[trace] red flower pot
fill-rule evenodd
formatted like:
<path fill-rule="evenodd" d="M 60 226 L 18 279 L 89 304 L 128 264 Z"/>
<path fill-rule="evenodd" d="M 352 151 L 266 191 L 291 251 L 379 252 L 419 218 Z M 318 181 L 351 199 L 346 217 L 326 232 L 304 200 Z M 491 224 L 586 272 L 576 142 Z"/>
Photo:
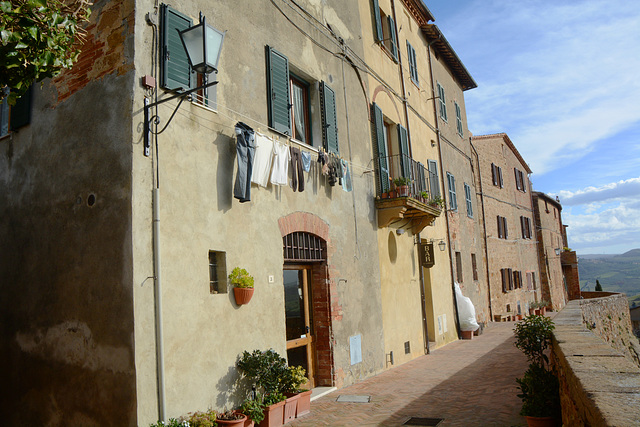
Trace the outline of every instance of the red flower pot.
<path fill-rule="evenodd" d="M 236 426 L 240 427 L 240 426 L 244 427 L 246 422 L 247 418 L 245 415 L 241 414 L 242 418 L 235 420 L 222 420 L 217 418 L 216 421 L 217 425 L 222 426 Z"/>
<path fill-rule="evenodd" d="M 233 289 L 236 302 L 237 305 L 241 305 L 246 304 L 250 301 L 254 292 L 254 288 L 242 288 L 234 287 Z"/>

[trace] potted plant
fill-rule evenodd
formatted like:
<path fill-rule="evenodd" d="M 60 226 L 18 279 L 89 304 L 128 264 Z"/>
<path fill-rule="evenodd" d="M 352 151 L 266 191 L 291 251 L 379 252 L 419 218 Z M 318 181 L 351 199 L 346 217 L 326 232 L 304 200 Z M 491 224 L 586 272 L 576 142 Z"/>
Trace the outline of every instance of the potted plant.
<path fill-rule="evenodd" d="M 187 425 L 191 427 L 216 427 L 216 419 L 217 415 L 215 411 L 210 409 L 206 412 L 202 412 L 188 413 L 187 415 L 180 418 L 181 425 Z"/>
<path fill-rule="evenodd" d="M 262 396 L 256 393 L 255 397 L 245 400 L 242 405 L 240 410 L 243 414 L 247 416 L 247 421 L 245 421 L 245 427 L 252 427 L 255 423 L 259 424 L 264 418 L 264 410 L 265 408 Z"/>
<path fill-rule="evenodd" d="M 301 386 L 308 381 L 305 375 L 305 369 L 300 366 L 292 367 L 289 368 L 287 373 L 283 379 L 283 391 L 287 398 L 285 402 L 285 423 L 295 418 L 306 414 L 310 412 L 310 406 L 311 390 L 302 389 Z"/>
<path fill-rule="evenodd" d="M 395 178 L 394 181 L 398 197 L 407 197 L 409 193 L 409 185 L 410 181 L 408 178 L 401 176 L 402 177 Z"/>
<path fill-rule="evenodd" d="M 284 406 L 286 397 L 282 394 L 283 384 L 283 380 L 288 374 L 288 368 L 286 360 L 273 350 L 270 349 L 265 351 L 255 350 L 251 353 L 244 351 L 241 357 L 237 362 L 237 366 L 242 376 L 250 380 L 263 396 L 263 403 L 265 407 L 264 414 L 264 418 L 259 425 L 272 427 L 282 425 L 284 417 Z"/>
<path fill-rule="evenodd" d="M 244 427 L 247 416 L 241 413 L 234 411 L 224 411 L 216 415 L 216 421 L 219 426 L 233 426 Z"/>
<path fill-rule="evenodd" d="M 520 414 L 526 417 L 529 426 L 540 425 L 555 426 L 560 418 L 561 410 L 559 392 L 559 383 L 557 377 L 546 353 L 551 344 L 552 334 L 554 327 L 552 319 L 539 315 L 530 315 L 517 323 L 514 332 L 516 340 L 515 346 L 525 354 L 530 364 L 523 377 L 515 379 L 521 392 L 518 396 L 522 399 L 523 404 Z"/>
<path fill-rule="evenodd" d="M 444 205 L 444 201 L 439 195 L 431 198 L 428 203 L 433 207 L 435 207 L 439 209 L 442 209 Z"/>
<path fill-rule="evenodd" d="M 420 194 L 420 198 L 422 202 L 427 203 L 429 200 L 429 193 L 425 191 L 421 191 Z"/>
<path fill-rule="evenodd" d="M 247 270 L 236 266 L 229 275 L 229 279 L 233 287 L 236 304 L 240 305 L 247 304 L 251 299 L 254 292 L 254 279 L 247 271 Z"/>

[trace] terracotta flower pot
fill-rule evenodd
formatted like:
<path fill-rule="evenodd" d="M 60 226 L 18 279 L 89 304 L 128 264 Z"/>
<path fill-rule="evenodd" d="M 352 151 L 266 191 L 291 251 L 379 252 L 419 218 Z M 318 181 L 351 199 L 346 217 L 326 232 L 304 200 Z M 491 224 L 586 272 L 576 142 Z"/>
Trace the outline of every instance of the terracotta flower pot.
<path fill-rule="evenodd" d="M 284 417 L 283 422 L 285 424 L 295 419 L 296 415 L 297 408 L 299 396 L 299 394 L 293 394 L 285 400 L 284 413 Z"/>
<path fill-rule="evenodd" d="M 234 287 L 233 289 L 236 302 L 237 305 L 241 305 L 246 304 L 250 301 L 254 292 L 254 288 L 242 288 Z"/>
<path fill-rule="evenodd" d="M 311 398 L 312 390 L 308 390 L 303 392 L 299 393 L 299 397 L 297 405 L 296 418 L 307 414 L 310 412 Z"/>
<path fill-rule="evenodd" d="M 285 401 L 282 401 L 269 406 L 264 410 L 265 418 L 259 423 L 259 427 L 278 427 L 283 425 L 284 415 L 284 409 Z"/>
<path fill-rule="evenodd" d="M 242 418 L 235 420 L 226 420 L 218 419 L 217 417 L 216 421 L 217 425 L 222 426 L 240 426 L 244 427 L 247 419 L 246 415 L 240 414 Z"/>
<path fill-rule="evenodd" d="M 397 188 L 398 197 L 407 197 L 409 193 L 409 186 L 407 185 L 403 185 L 398 187 Z"/>

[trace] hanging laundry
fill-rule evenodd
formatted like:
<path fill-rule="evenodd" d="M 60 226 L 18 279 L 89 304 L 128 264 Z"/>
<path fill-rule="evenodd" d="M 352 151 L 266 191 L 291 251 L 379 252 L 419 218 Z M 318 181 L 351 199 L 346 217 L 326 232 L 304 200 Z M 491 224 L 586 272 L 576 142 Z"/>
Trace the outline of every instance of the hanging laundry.
<path fill-rule="evenodd" d="M 290 149 L 291 164 L 292 172 L 292 186 L 294 193 L 295 191 L 304 192 L 304 183 L 303 166 L 300 149 L 292 146 Z"/>
<path fill-rule="evenodd" d="M 274 155 L 274 143 L 272 139 L 259 133 L 256 133 L 255 138 L 255 142 L 256 148 L 255 153 L 253 170 L 251 182 L 259 185 L 263 187 L 267 186 L 271 169 L 272 162 Z"/>
<path fill-rule="evenodd" d="M 303 169 L 304 172 L 308 172 L 310 171 L 311 161 L 311 156 L 310 152 L 306 151 L 302 151 L 301 154 Z"/>
<path fill-rule="evenodd" d="M 237 139 L 236 143 L 237 159 L 237 174 L 234 187 L 234 197 L 240 200 L 241 203 L 250 201 L 250 196 L 251 180 L 254 156 L 255 151 L 254 130 L 246 124 L 242 122 L 238 122 L 235 126 L 235 131 Z"/>
<path fill-rule="evenodd" d="M 344 191 L 348 192 L 352 191 L 352 183 L 351 172 L 349 168 L 348 162 L 344 160 L 341 160 L 341 167 L 343 176 L 343 180 L 342 185 Z"/>
<path fill-rule="evenodd" d="M 321 170 L 323 175 L 328 175 L 329 171 L 329 164 L 328 166 L 329 161 L 328 154 L 321 149 L 318 154 L 318 157 L 317 162 L 321 164 L 322 169 Z"/>
<path fill-rule="evenodd" d="M 274 155 L 272 172 L 271 177 L 271 183 L 275 185 L 287 185 L 288 169 L 290 158 L 289 146 L 276 142 L 274 146 Z"/>
<path fill-rule="evenodd" d="M 329 154 L 327 166 L 328 164 L 328 182 L 331 187 L 335 186 L 338 180 L 338 170 L 337 168 L 339 167 L 334 156 Z"/>

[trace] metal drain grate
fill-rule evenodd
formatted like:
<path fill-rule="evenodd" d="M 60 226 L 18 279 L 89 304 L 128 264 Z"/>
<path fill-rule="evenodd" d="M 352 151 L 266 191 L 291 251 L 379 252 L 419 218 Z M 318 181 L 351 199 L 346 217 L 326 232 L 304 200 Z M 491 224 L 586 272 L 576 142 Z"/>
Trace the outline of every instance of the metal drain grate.
<path fill-rule="evenodd" d="M 411 417 L 401 425 L 421 426 L 426 427 L 435 427 L 441 425 L 439 424 L 445 420 L 442 418 L 427 418 L 415 417 Z"/>
<path fill-rule="evenodd" d="M 371 396 L 367 395 L 341 395 L 337 398 L 337 402 L 348 403 L 369 403 L 370 401 Z"/>

